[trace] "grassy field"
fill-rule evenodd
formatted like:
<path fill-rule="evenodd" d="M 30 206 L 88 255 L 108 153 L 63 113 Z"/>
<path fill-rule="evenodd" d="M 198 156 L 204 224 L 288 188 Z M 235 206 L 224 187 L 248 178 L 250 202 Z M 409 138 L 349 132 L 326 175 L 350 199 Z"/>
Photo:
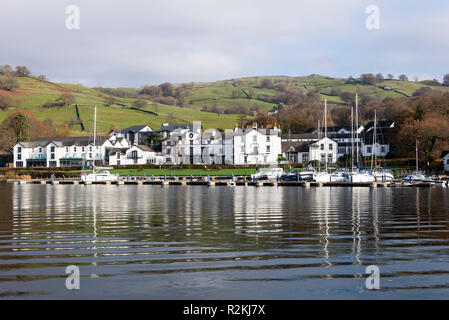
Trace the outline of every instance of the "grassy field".
<path fill-rule="evenodd" d="M 192 175 L 197 176 L 203 175 L 201 176 L 230 176 L 233 174 L 239 176 L 249 175 L 256 172 L 256 170 L 248 168 L 249 169 L 221 169 L 215 170 L 193 169 L 178 169 L 174 170 L 166 169 L 145 169 L 140 171 L 136 169 L 119 169 L 111 170 L 111 173 L 118 174 L 121 176 L 144 176 L 142 175 L 151 176 L 165 176 L 163 175 L 169 176 L 173 175 L 178 176 L 188 176 Z"/>
<path fill-rule="evenodd" d="M 89 135 L 92 127 L 94 110 L 94 106 L 97 106 L 97 127 L 100 132 L 107 132 L 112 126 L 123 128 L 138 124 L 147 124 L 156 129 L 160 128 L 161 124 L 173 118 L 177 123 L 191 123 L 196 120 L 202 122 L 204 128 L 233 128 L 238 121 L 238 115 L 223 115 L 186 108 L 182 108 L 150 102 L 142 109 L 156 113 L 156 115 L 130 109 L 134 101 L 133 99 L 115 97 L 117 104 L 110 106 L 105 106 L 105 99 L 109 96 L 81 85 L 65 84 L 60 84 L 42 81 L 32 78 L 21 77 L 17 78 L 20 86 L 16 91 L 12 93 L 0 90 L 0 94 L 10 95 L 18 100 L 18 106 L 0 112 L 0 121 L 17 110 L 25 110 L 35 115 L 39 120 L 52 119 L 56 126 L 60 126 L 67 122 L 73 122 L 72 135 Z M 78 121 L 74 105 L 65 107 L 43 108 L 44 103 L 48 101 L 55 101 L 63 92 L 67 92 L 75 96 L 75 104 L 79 105 L 80 117 L 87 131 L 81 131 L 81 126 L 75 123 Z"/>

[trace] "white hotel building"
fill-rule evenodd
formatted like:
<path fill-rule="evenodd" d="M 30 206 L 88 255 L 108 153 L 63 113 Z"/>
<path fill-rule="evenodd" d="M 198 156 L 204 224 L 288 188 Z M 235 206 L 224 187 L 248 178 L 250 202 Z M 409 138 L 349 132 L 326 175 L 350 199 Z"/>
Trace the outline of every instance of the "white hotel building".
<path fill-rule="evenodd" d="M 229 129 L 223 133 L 215 129 L 208 129 L 201 133 L 201 124 L 194 124 L 192 128 L 177 128 L 170 132 L 169 138 L 163 141 L 162 148 L 162 154 L 165 158 L 165 163 L 180 164 L 234 164 L 238 165 L 249 164 L 276 164 L 281 153 L 281 142 L 280 131 L 278 128 L 270 129 L 261 129 L 253 128 L 244 130 L 237 128 L 233 130 Z"/>
<path fill-rule="evenodd" d="M 43 138 L 27 142 L 20 142 L 15 145 L 13 151 L 14 168 L 31 167 L 75 167 L 84 165 L 88 166 L 94 163 L 97 165 L 107 165 L 106 148 L 128 148 L 129 146 L 127 139 L 105 136 L 101 136 L 96 138 L 95 146 L 91 137 L 86 137 Z"/>
<path fill-rule="evenodd" d="M 279 128 L 269 129 L 260 129 L 256 127 L 247 129 L 229 129 L 224 132 L 214 129 L 203 130 L 200 121 L 189 124 L 171 125 L 165 124 L 158 130 L 149 131 L 149 126 L 136 126 L 122 130 L 112 130 L 109 136 L 98 136 L 94 147 L 91 137 L 44 138 L 33 141 L 17 143 L 14 149 L 14 167 L 72 167 L 89 166 L 93 164 L 100 165 L 179 164 L 234 164 L 238 165 L 251 164 L 261 165 L 266 164 L 276 164 L 281 153 L 281 137 Z M 163 136 L 161 152 L 158 152 L 146 145 L 139 144 L 143 136 L 152 133 L 159 133 Z"/>

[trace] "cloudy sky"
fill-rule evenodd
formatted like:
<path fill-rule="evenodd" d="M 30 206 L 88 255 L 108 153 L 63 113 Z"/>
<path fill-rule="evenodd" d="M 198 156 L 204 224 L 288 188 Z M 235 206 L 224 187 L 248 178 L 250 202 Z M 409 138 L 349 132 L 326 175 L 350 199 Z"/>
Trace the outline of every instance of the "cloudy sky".
<path fill-rule="evenodd" d="M 445 0 L 270 0 L 129 0 L 125 1 L 105 0 L 16 0 L 2 2 L 0 12 L 0 64 L 27 65 L 35 75 L 44 74 L 52 81 L 78 83 L 89 86 L 122 87 L 138 87 L 145 84 L 157 84 L 167 81 L 171 82 L 210 81 L 246 76 L 279 75 L 299 76 L 315 73 L 338 77 L 357 76 L 364 72 L 395 74 L 405 73 L 411 78 L 417 76 L 421 79 L 442 78 L 449 70 L 449 1 Z M 66 7 L 75 4 L 80 10 L 80 30 L 66 29 Z M 370 5 L 376 5 L 380 10 L 380 29 L 370 30 L 366 26 L 367 15 L 366 8 Z"/>

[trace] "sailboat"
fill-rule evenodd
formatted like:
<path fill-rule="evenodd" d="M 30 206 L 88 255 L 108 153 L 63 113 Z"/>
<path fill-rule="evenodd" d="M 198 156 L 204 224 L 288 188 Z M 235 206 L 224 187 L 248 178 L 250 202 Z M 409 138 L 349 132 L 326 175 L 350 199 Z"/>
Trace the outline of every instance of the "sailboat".
<path fill-rule="evenodd" d="M 375 109 L 374 124 L 373 143 L 372 147 L 371 158 L 371 168 L 372 174 L 376 180 L 377 181 L 391 181 L 394 179 L 394 175 L 391 169 L 387 168 L 378 167 L 377 164 L 377 152 L 378 148 L 377 141 L 377 113 Z"/>
<path fill-rule="evenodd" d="M 119 175 L 113 175 L 107 170 L 112 168 L 95 168 L 95 155 L 94 153 L 94 158 L 92 164 L 92 173 L 82 174 L 80 179 L 84 182 L 107 182 L 118 181 L 119 179 Z M 94 124 L 93 137 L 93 141 L 94 151 L 96 148 L 96 111 L 97 111 L 95 106 L 94 113 Z"/>
<path fill-rule="evenodd" d="M 325 170 L 323 171 L 317 172 L 313 174 L 313 180 L 316 182 L 322 183 L 335 182 L 340 182 L 344 181 L 344 177 L 341 175 L 337 173 L 330 173 L 328 170 L 328 155 L 326 151 L 325 158 Z M 327 99 L 325 99 L 324 115 L 325 137 L 325 141 L 327 140 Z M 325 142 L 325 146 L 324 150 L 327 151 L 327 143 Z"/>
<path fill-rule="evenodd" d="M 357 183 L 369 183 L 375 181 L 375 177 L 370 173 L 365 170 L 360 169 L 359 156 L 359 145 L 358 122 L 358 95 L 356 92 L 356 106 L 355 113 L 356 135 L 356 151 L 357 165 L 355 169 L 352 163 L 352 170 L 346 177 L 346 182 Z M 351 126 L 352 146 L 353 144 L 353 131 L 355 127 Z M 353 149 L 351 152 L 353 153 Z"/>
<path fill-rule="evenodd" d="M 410 175 L 405 178 L 407 180 L 415 181 L 419 182 L 423 181 L 430 182 L 431 179 L 427 177 L 419 171 L 418 153 L 419 147 L 419 140 L 416 140 L 416 149 L 415 147 L 416 153 L 416 170 Z"/>

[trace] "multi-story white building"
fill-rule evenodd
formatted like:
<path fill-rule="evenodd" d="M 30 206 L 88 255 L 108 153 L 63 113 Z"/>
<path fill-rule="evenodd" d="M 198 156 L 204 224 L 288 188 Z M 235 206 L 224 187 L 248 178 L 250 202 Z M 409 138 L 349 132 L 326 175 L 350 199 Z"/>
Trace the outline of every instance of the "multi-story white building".
<path fill-rule="evenodd" d="M 209 129 L 203 132 L 201 130 L 201 123 L 195 123 L 190 127 L 179 127 L 169 132 L 166 139 L 162 143 L 162 154 L 165 158 L 165 163 L 182 164 L 219 164 L 224 162 L 224 154 L 222 134 L 221 132 L 215 129 Z"/>
<path fill-rule="evenodd" d="M 337 143 L 337 153 L 336 158 L 337 160 L 341 158 L 358 152 L 363 157 L 370 157 L 374 151 L 376 156 L 381 157 L 385 157 L 390 151 L 390 145 L 386 137 L 388 131 L 394 128 L 394 122 L 379 121 L 376 133 L 376 143 L 373 145 L 374 137 L 373 122 L 369 123 L 366 127 L 360 126 L 353 136 L 350 131 L 350 128 L 342 127 L 329 127 L 327 134 L 329 138 Z M 322 134 L 318 134 L 317 130 L 309 129 L 305 134 L 295 134 L 291 135 L 287 134 L 282 135 L 282 149 L 288 161 L 293 162 L 304 163 L 297 155 L 299 148 L 305 157 L 307 158 L 308 146 L 319 142 L 322 138 Z"/>
<path fill-rule="evenodd" d="M 108 164 L 112 165 L 167 164 L 274 164 L 278 163 L 278 158 L 281 154 L 281 138 L 279 128 L 269 129 L 258 129 L 258 128 L 226 130 L 224 134 L 220 131 L 215 129 L 208 129 L 203 132 L 200 121 L 192 124 L 172 125 L 164 124 L 158 132 L 164 136 L 160 153 L 147 146 L 139 143 L 144 135 L 153 132 L 149 126 L 136 126 L 121 130 L 111 131 L 110 136 L 98 137 L 95 147 L 91 137 L 48 138 L 40 139 L 34 141 L 18 143 L 14 148 L 14 167 L 58 167 L 67 166 L 71 167 Z"/>
<path fill-rule="evenodd" d="M 219 130 L 213 129 L 208 129 L 201 133 L 201 125 L 195 122 L 192 128 L 178 128 L 170 132 L 169 138 L 165 139 L 162 144 L 162 154 L 166 159 L 166 163 L 181 164 L 272 164 L 278 163 L 278 157 L 281 153 L 281 144 L 280 131 L 278 128 L 270 129 L 261 129 L 253 128 L 244 130 L 237 128 L 233 130 L 225 130 L 224 136 Z"/>
<path fill-rule="evenodd" d="M 337 155 L 338 143 L 330 138 L 324 138 L 317 141 L 309 142 L 305 142 L 294 145 L 287 146 L 285 154 L 288 161 L 295 163 L 307 163 L 315 161 L 319 161 L 325 164 L 327 156 L 327 162 L 331 164 L 336 163 L 338 159 Z"/>
<path fill-rule="evenodd" d="M 109 159 L 109 165 L 132 165 L 153 164 L 157 165 L 165 163 L 165 158 L 155 151 L 146 145 L 135 145 L 129 148 L 114 148 L 108 151 Z"/>
<path fill-rule="evenodd" d="M 243 130 L 239 128 L 234 129 L 232 133 L 229 131 L 225 131 L 225 145 L 224 150 L 226 163 L 241 164 L 274 164 L 278 163 L 278 158 L 281 154 L 281 137 L 279 128 L 267 129 L 259 129 L 256 127 Z"/>
<path fill-rule="evenodd" d="M 136 125 L 124 129 L 118 130 L 113 130 L 109 132 L 110 136 L 115 136 L 119 138 L 124 138 L 128 141 L 130 145 L 141 144 L 143 143 L 143 138 L 153 131 L 153 130 L 150 126 L 146 125 Z"/>
<path fill-rule="evenodd" d="M 53 138 L 43 138 L 27 142 L 19 142 L 14 147 L 13 155 L 14 167 L 18 168 L 23 167 L 75 167 L 85 165 L 87 166 L 92 164 L 101 165 L 107 164 L 107 148 L 128 148 L 129 145 L 126 139 L 106 136 L 101 136 L 96 138 L 95 146 L 91 137 L 75 137 Z"/>

